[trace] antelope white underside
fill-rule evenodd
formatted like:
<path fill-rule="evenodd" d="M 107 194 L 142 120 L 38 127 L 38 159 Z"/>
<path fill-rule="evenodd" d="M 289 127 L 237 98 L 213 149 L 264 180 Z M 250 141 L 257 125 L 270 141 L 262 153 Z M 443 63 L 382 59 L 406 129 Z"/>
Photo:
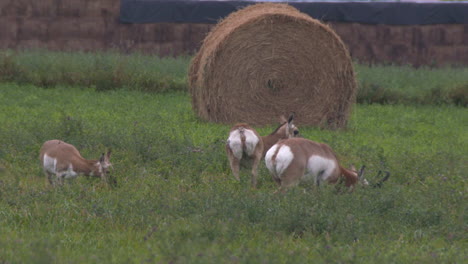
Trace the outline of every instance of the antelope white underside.
<path fill-rule="evenodd" d="M 46 153 L 44 156 L 44 163 L 43 165 L 45 170 L 51 173 L 55 174 L 60 173 L 60 177 L 61 176 L 65 178 L 70 178 L 78 176 L 78 172 L 77 174 L 73 169 L 73 165 L 70 163 L 66 171 L 58 171 L 57 168 L 57 159 L 49 156 Z"/>
<path fill-rule="evenodd" d="M 332 160 L 319 156 L 315 155 L 310 157 L 307 163 L 306 173 L 305 174 L 303 179 L 307 181 L 312 180 L 316 183 L 318 183 L 325 180 L 332 175 L 332 174 L 336 167 L 336 164 L 334 160 Z"/>

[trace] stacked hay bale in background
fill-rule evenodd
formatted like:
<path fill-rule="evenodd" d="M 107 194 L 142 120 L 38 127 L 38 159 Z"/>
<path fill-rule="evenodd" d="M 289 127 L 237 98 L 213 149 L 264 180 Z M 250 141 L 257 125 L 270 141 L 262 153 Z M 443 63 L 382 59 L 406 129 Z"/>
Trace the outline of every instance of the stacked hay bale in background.
<path fill-rule="evenodd" d="M 222 21 L 207 35 L 200 50 L 192 60 L 189 71 L 189 86 L 194 111 L 205 120 L 224 123 L 246 122 L 256 125 L 276 124 L 280 114 L 286 115 L 296 111 L 297 123 L 304 125 L 314 125 L 330 127 L 342 127 L 346 125 L 351 106 L 355 99 L 356 85 L 352 62 L 347 50 L 340 38 L 327 26 L 286 4 L 276 4 L 266 3 L 252 5 L 230 15 Z"/>

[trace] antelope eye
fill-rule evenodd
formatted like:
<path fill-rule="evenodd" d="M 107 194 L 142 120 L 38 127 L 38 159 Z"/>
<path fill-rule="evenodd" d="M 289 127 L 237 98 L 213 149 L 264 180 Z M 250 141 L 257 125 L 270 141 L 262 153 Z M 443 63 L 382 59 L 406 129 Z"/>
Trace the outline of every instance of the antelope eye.
<path fill-rule="evenodd" d="M 295 136 L 296 135 L 300 133 L 298 132 L 300 131 L 296 130 L 293 132 Z"/>

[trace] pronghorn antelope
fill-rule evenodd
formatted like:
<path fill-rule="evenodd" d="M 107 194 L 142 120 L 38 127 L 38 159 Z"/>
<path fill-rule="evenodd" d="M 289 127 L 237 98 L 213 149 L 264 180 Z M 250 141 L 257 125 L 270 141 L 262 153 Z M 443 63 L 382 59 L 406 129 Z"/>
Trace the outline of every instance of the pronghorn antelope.
<path fill-rule="evenodd" d="M 79 175 L 94 176 L 100 177 L 101 179 L 106 180 L 106 174 L 108 173 L 108 169 L 111 165 L 110 160 L 111 151 L 109 150 L 106 155 L 102 154 L 99 160 L 90 160 L 84 159 L 76 148 L 72 145 L 59 140 L 49 140 L 44 143 L 40 151 L 40 158 L 43 169 L 48 178 L 50 184 L 54 185 L 54 175 L 60 184 L 62 184 L 64 178 L 71 178 Z"/>
<path fill-rule="evenodd" d="M 346 187 L 351 187 L 360 181 L 365 185 L 369 184 L 362 176 L 365 168 L 364 165 L 358 173 L 355 168 L 347 169 L 340 165 L 334 152 L 327 144 L 319 143 L 303 138 L 293 138 L 280 141 L 266 152 L 265 162 L 268 169 L 274 180 L 278 183 L 282 192 L 288 188 L 296 185 L 301 181 L 313 181 L 317 186 L 324 182 L 335 183 L 344 177 Z"/>
<path fill-rule="evenodd" d="M 294 114 L 291 114 L 287 121 L 284 117 L 281 117 L 282 124 L 268 136 L 260 136 L 255 130 L 245 123 L 240 123 L 231 128 L 226 145 L 226 150 L 232 172 L 237 180 L 240 180 L 239 176 L 240 164 L 242 160 L 248 160 L 252 162 L 251 181 L 252 187 L 256 188 L 257 178 L 258 164 L 268 149 L 281 139 L 291 138 L 297 136 L 299 132 L 297 128 L 293 123 Z"/>

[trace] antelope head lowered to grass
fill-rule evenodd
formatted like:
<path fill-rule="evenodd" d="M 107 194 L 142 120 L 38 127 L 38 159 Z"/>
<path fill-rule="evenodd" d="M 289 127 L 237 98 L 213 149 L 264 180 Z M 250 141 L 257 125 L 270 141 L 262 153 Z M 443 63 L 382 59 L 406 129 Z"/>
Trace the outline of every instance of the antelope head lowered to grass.
<path fill-rule="evenodd" d="M 56 179 L 61 185 L 64 178 L 71 178 L 79 175 L 94 176 L 99 177 L 104 180 L 107 181 L 108 168 L 112 166 L 109 160 L 110 160 L 111 151 L 109 150 L 106 154 L 102 154 L 99 160 L 90 160 L 84 159 L 76 148 L 72 145 L 59 140 L 49 140 L 44 143 L 40 151 L 40 158 L 43 169 L 48 178 L 50 184 L 54 185 Z"/>
<path fill-rule="evenodd" d="M 359 182 L 368 186 L 368 182 L 363 178 L 364 170 L 364 165 L 358 173 L 354 167 L 347 169 L 340 165 L 334 152 L 327 144 L 319 143 L 303 138 L 293 138 L 280 141 L 266 152 L 265 162 L 268 169 L 274 180 L 278 183 L 282 192 L 288 188 L 296 185 L 302 181 L 313 181 L 317 186 L 324 182 L 335 184 L 341 179 L 344 179 L 346 187 L 352 187 Z M 387 171 L 387 175 L 374 187 L 380 187 L 381 184 L 388 179 L 389 174 Z"/>
<path fill-rule="evenodd" d="M 237 124 L 230 130 L 226 145 L 226 150 L 232 172 L 237 180 L 240 180 L 239 176 L 240 164 L 242 160 L 248 160 L 252 162 L 251 181 L 252 187 L 256 188 L 257 178 L 258 164 L 268 149 L 281 139 L 291 138 L 297 136 L 299 132 L 296 126 L 293 124 L 294 114 L 291 114 L 287 121 L 284 117 L 281 117 L 282 124 L 268 136 L 261 136 L 252 128 L 248 125 L 244 123 Z"/>

